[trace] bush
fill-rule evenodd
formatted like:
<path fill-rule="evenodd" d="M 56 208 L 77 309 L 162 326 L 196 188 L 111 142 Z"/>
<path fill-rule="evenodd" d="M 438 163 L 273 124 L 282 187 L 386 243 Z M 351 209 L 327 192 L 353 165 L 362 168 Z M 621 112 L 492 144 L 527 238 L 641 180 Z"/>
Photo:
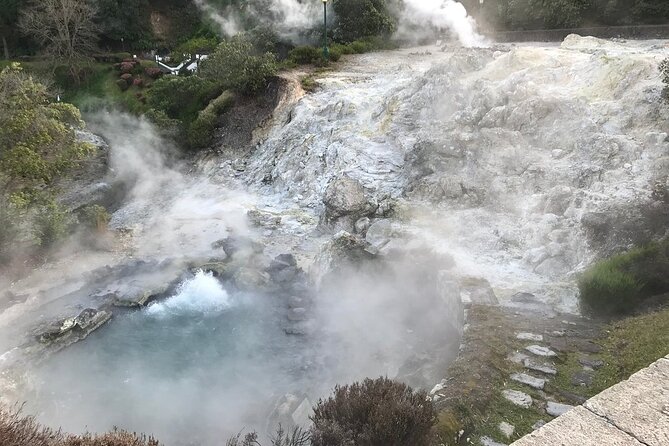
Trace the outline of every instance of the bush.
<path fill-rule="evenodd" d="M 160 78 L 163 74 L 163 73 L 160 68 L 156 67 L 146 67 L 144 71 L 146 76 L 152 79 L 156 79 Z"/>
<path fill-rule="evenodd" d="M 364 382 L 335 388 L 334 396 L 326 400 L 320 400 L 314 409 L 312 433 L 312 446 L 428 446 L 431 440 L 431 429 L 435 421 L 435 413 L 431 402 L 427 401 L 427 394 L 423 391 L 415 392 L 407 385 L 384 378 L 373 380 L 367 378 Z"/>
<path fill-rule="evenodd" d="M 179 45 L 170 55 L 171 60 L 177 63 L 179 63 L 197 54 L 207 54 L 215 50 L 219 42 L 217 38 L 197 37 L 189 40 Z"/>
<path fill-rule="evenodd" d="M 202 148 L 211 144 L 213 138 L 218 116 L 231 106 L 234 100 L 234 96 L 230 91 L 225 91 L 218 97 L 214 99 L 208 104 L 206 108 L 199 113 L 197 118 L 190 126 L 188 130 L 187 140 L 188 146 L 192 149 Z"/>
<path fill-rule="evenodd" d="M 121 75 L 120 78 L 121 79 L 125 80 L 126 82 L 131 81 L 132 81 L 133 77 L 132 74 L 128 73 L 125 73 Z"/>
<path fill-rule="evenodd" d="M 74 222 L 73 216 L 58 204 L 52 201 L 40 207 L 37 211 L 33 224 L 33 234 L 39 246 L 45 249 L 52 247 L 65 238 L 68 234 Z"/>
<path fill-rule="evenodd" d="M 135 65 L 133 62 L 123 61 L 119 66 L 120 71 L 123 73 L 131 73 L 135 67 Z"/>
<path fill-rule="evenodd" d="M 22 415 L 19 407 L 10 410 L 0 407 L 0 438 L 2 446 L 160 446 L 158 442 L 151 437 L 141 436 L 118 430 L 102 435 L 90 435 L 76 436 L 63 434 L 59 431 L 54 431 L 39 425 L 33 417 Z"/>
<path fill-rule="evenodd" d="M 594 315 L 608 316 L 629 313 L 638 309 L 649 298 L 660 294 L 669 292 L 669 239 L 662 242 L 650 244 L 613 257 L 595 264 L 581 276 L 578 283 L 580 292 L 581 303 L 585 311 Z"/>
<path fill-rule="evenodd" d="M 255 50 L 252 43 L 246 38 L 238 36 L 221 43 L 213 54 L 201 64 L 201 75 L 205 78 L 220 85 L 224 89 L 233 89 L 243 94 L 255 94 L 266 87 L 269 81 L 276 73 L 278 68 L 275 56 L 270 53 L 258 54 Z"/>
<path fill-rule="evenodd" d="M 321 64 L 323 61 L 323 52 L 322 48 L 318 48 L 311 46 L 298 46 L 290 51 L 288 55 L 288 59 L 296 64 L 300 65 L 315 64 Z"/>
<path fill-rule="evenodd" d="M 337 21 L 335 31 L 335 35 L 336 39 L 344 43 L 370 36 L 388 36 L 394 33 L 397 27 L 397 19 L 391 14 L 388 0 L 337 0 L 333 6 L 337 16 Z"/>
<path fill-rule="evenodd" d="M 124 79 L 120 79 L 116 81 L 116 84 L 122 91 L 126 91 L 129 87 L 129 86 L 128 82 Z"/>
<path fill-rule="evenodd" d="M 279 426 L 275 436 L 271 438 L 270 446 L 308 446 L 310 443 L 310 437 L 309 433 L 304 431 L 298 427 L 294 428 L 290 433 L 283 430 L 282 426 Z M 231 438 L 226 442 L 225 446 L 260 446 L 261 444 L 258 440 L 258 434 L 254 432 L 242 436 L 241 433 Z"/>
<path fill-rule="evenodd" d="M 148 104 L 150 107 L 163 112 L 171 119 L 178 119 L 187 122 L 191 122 L 196 118 L 199 111 L 205 108 L 209 101 L 218 96 L 221 90 L 215 82 L 204 79 L 198 76 L 180 77 L 182 76 L 164 76 L 153 83 L 151 88 L 147 94 Z"/>

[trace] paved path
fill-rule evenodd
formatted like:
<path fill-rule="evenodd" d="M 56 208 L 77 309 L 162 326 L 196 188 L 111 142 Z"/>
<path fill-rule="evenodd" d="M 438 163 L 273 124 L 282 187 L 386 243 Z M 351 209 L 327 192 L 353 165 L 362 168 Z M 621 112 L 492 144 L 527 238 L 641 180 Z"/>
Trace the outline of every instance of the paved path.
<path fill-rule="evenodd" d="M 530 434 L 513 443 L 513 446 L 669 446 L 669 355 L 633 375 L 627 380 L 608 389 Z"/>

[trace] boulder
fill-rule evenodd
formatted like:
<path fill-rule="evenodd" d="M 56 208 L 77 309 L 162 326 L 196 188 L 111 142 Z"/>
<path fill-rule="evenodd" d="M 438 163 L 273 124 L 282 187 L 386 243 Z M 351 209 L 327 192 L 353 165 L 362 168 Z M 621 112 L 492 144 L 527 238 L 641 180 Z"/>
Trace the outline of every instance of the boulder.
<path fill-rule="evenodd" d="M 374 215 L 378 207 L 368 198 L 362 185 L 358 181 L 343 175 L 338 177 L 331 181 L 326 190 L 323 200 L 325 207 L 325 223 L 338 229 L 353 230 L 354 223 L 366 216 Z"/>
<path fill-rule="evenodd" d="M 365 235 L 365 240 L 376 249 L 382 249 L 396 235 L 390 220 L 386 219 L 380 219 L 371 224 Z"/>
<path fill-rule="evenodd" d="M 270 276 L 265 272 L 250 268 L 242 267 L 236 271 L 233 277 L 233 281 L 238 288 L 244 290 L 254 290 L 265 289 L 269 286 Z"/>
<path fill-rule="evenodd" d="M 92 332 L 100 327 L 113 317 L 111 313 L 103 310 L 85 309 L 76 316 L 59 321 L 51 325 L 44 330 L 38 333 L 38 339 L 42 344 L 46 344 L 57 350 L 63 348 L 86 338 Z"/>
<path fill-rule="evenodd" d="M 376 252 L 366 241 L 359 237 L 345 231 L 341 231 L 335 235 L 332 239 L 323 245 L 314 262 L 313 267 L 313 274 L 318 281 L 322 280 L 325 276 L 344 267 L 357 265 L 376 258 Z"/>

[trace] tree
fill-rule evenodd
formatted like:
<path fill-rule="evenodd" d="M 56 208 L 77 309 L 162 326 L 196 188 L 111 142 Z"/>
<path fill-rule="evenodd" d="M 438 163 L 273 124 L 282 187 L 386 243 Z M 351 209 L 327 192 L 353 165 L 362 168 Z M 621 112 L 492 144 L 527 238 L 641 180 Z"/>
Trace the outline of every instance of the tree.
<path fill-rule="evenodd" d="M 62 228 L 67 219 L 58 208 L 50 194 L 53 184 L 93 150 L 91 146 L 78 140 L 75 130 L 83 125 L 79 111 L 72 105 L 52 101 L 46 86 L 23 72 L 19 64 L 14 63 L 0 72 L 0 128 L 0 205 L 3 209 L 0 213 L 0 256 L 7 253 L 7 244 L 12 243 L 20 221 L 27 217 L 28 211 L 35 211 L 39 217 L 34 231 L 39 237 L 38 243 L 47 244 L 63 232 Z"/>
<path fill-rule="evenodd" d="M 5 59 L 10 59 L 10 51 L 8 42 L 16 32 L 17 24 L 18 20 L 19 2 L 18 0 L 0 0 L 0 39 L 2 43 L 3 54 Z"/>
<path fill-rule="evenodd" d="M 387 0 L 338 0 L 333 3 L 334 10 L 337 16 L 337 26 L 335 30 L 335 35 L 337 39 L 345 43 L 366 37 L 375 36 L 391 35 L 397 29 L 397 22 L 395 17 L 391 14 Z"/>
<path fill-rule="evenodd" d="M 23 31 L 34 38 L 42 44 L 45 54 L 55 61 L 65 63 L 70 67 L 72 75 L 78 80 L 77 66 L 83 61 L 89 59 L 95 50 L 98 39 L 98 27 L 95 23 L 96 9 L 88 0 L 38 0 L 31 3 L 29 7 L 22 11 L 20 19 L 20 26 Z"/>
<path fill-rule="evenodd" d="M 117 46 L 123 42 L 127 42 L 131 45 L 141 41 L 143 39 L 150 37 L 149 5 L 148 0 L 96 0 L 97 12 L 96 21 L 99 25 L 101 34 L 106 43 L 113 43 Z"/>
<path fill-rule="evenodd" d="M 203 77 L 219 84 L 225 89 L 233 89 L 243 94 L 255 94 L 267 86 L 269 79 L 275 75 L 277 71 L 276 57 L 271 53 L 257 54 L 251 41 L 247 37 L 239 36 L 222 42 L 211 56 L 202 64 L 201 73 Z"/>

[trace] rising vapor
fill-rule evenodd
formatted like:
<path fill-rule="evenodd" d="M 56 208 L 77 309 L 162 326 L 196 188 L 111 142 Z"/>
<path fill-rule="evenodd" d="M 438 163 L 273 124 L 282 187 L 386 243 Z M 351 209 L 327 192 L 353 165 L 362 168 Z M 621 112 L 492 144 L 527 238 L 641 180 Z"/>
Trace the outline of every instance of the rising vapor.
<path fill-rule="evenodd" d="M 400 23 L 399 33 L 403 38 L 415 33 L 415 28 L 421 29 L 425 26 L 440 29 L 447 29 L 453 32 L 464 47 L 487 47 L 486 39 L 476 31 L 476 22 L 468 13 L 463 5 L 453 0 L 404 0 L 404 8 Z"/>

